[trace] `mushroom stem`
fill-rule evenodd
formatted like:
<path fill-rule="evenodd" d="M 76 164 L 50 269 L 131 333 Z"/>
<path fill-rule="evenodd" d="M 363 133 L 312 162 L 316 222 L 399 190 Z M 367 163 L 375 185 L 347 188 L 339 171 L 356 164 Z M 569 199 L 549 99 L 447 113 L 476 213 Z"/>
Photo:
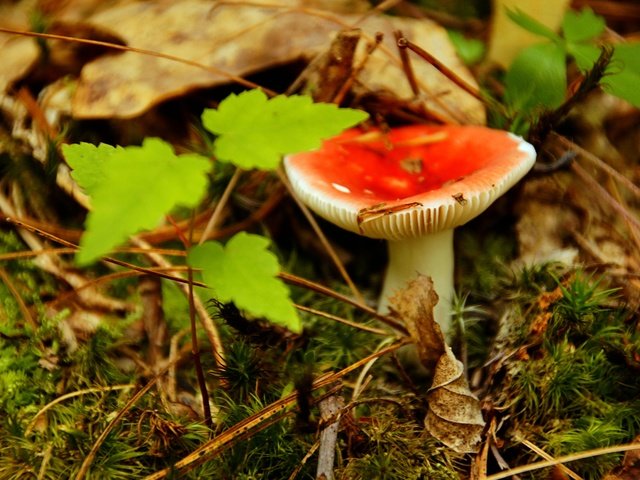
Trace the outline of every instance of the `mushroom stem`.
<path fill-rule="evenodd" d="M 448 337 L 451 321 L 451 303 L 454 291 L 454 268 L 453 229 L 448 229 L 439 232 L 415 238 L 388 241 L 389 262 L 379 303 L 378 311 L 385 314 L 388 310 L 389 298 L 397 291 L 406 287 L 406 283 L 412 279 L 419 273 L 430 276 L 439 299 L 434 309 L 434 318 L 441 328 L 446 337 Z"/>

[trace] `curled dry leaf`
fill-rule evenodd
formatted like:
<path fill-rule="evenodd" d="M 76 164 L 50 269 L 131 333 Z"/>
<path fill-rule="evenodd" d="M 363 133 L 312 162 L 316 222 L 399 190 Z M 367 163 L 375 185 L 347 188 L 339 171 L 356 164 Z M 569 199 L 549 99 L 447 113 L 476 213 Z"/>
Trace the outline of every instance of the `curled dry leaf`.
<path fill-rule="evenodd" d="M 481 441 L 481 436 L 485 423 L 482 417 L 479 400 L 470 392 L 462 363 L 456 358 L 448 345 L 436 365 L 435 373 L 432 385 L 427 395 L 429 409 L 425 420 L 425 425 L 430 434 L 437 438 L 447 446 L 460 453 L 472 453 L 477 451 Z"/>
<path fill-rule="evenodd" d="M 108 31 L 122 39 L 128 46 L 155 51 L 196 62 L 208 68 L 204 69 L 166 59 L 133 52 L 104 56 L 88 64 L 83 69 L 73 106 L 74 115 L 79 118 L 135 117 L 158 103 L 197 88 L 211 87 L 232 81 L 232 76 L 242 76 L 301 59 L 308 61 L 329 48 L 332 39 L 339 31 L 355 27 L 364 31 L 353 62 L 358 63 L 377 33 L 384 33 L 384 42 L 368 60 L 357 81 L 363 92 L 387 92 L 402 100 L 409 101 L 414 97 L 401 65 L 393 33 L 400 30 L 415 43 L 434 54 L 452 70 L 474 86 L 474 79 L 458 58 L 444 28 L 431 21 L 372 15 L 365 17 L 328 12 L 297 5 L 294 1 L 273 2 L 263 6 L 248 2 L 185 0 L 180 2 L 140 2 L 123 5 L 101 12 L 88 20 L 93 26 Z M 421 84 L 422 101 L 426 107 L 454 123 L 484 123 L 484 108 L 478 101 L 457 87 L 433 67 L 413 56 L 414 71 Z"/>
<path fill-rule="evenodd" d="M 415 279 L 407 283 L 406 288 L 397 292 L 394 296 L 389 299 L 391 309 L 394 315 L 400 318 L 407 328 L 416 346 L 420 360 L 425 368 L 431 371 L 445 351 L 446 346 L 441 328 L 434 319 L 433 309 L 438 301 L 438 297 L 433 287 L 432 278 L 419 274 Z"/>
<path fill-rule="evenodd" d="M 430 434 L 455 451 L 461 453 L 476 452 L 481 442 L 481 436 L 485 423 L 482 416 L 479 401 L 470 391 L 464 372 L 463 364 L 456 359 L 450 347 L 446 345 L 441 329 L 433 317 L 433 308 L 437 302 L 437 295 L 434 290 L 431 278 L 423 275 L 419 275 L 413 280 L 407 283 L 407 287 L 399 292 L 390 299 L 392 311 L 403 320 L 416 345 L 420 359 L 425 367 L 434 371 L 433 381 L 427 395 L 429 407 L 425 421 L 425 425 Z"/>

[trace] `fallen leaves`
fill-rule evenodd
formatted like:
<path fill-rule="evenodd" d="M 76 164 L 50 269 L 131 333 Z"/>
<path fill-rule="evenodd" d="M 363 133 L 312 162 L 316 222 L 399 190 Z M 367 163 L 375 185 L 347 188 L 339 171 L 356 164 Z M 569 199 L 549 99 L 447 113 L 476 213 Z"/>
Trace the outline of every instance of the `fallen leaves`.
<path fill-rule="evenodd" d="M 485 423 L 482 416 L 478 399 L 470 391 L 462 362 L 456 359 L 450 347 L 446 346 L 445 351 L 436 364 L 434 379 L 427 395 L 429 408 L 425 421 L 427 430 L 447 446 L 460 453 L 472 453 L 477 452 L 481 441 L 481 436 Z"/>
<path fill-rule="evenodd" d="M 107 2 L 100 0 L 66 0 L 62 1 L 32 0 L 15 0 L 0 3 L 0 27 L 18 31 L 39 31 L 45 27 L 47 33 L 102 40 L 113 40 L 112 37 L 98 35 L 83 20 L 101 10 L 114 7 L 119 0 L 111 0 Z M 37 39 L 29 37 L 0 32 L 0 52 L 2 52 L 2 62 L 0 66 L 0 93 L 7 91 L 16 81 L 30 74 L 39 67 L 52 66 L 61 67 L 70 60 L 70 57 L 79 53 L 73 51 L 74 45 L 67 42 L 51 40 L 46 45 Z"/>
<path fill-rule="evenodd" d="M 360 93 L 386 92 L 406 101 L 413 100 L 414 96 L 406 79 L 395 44 L 393 32 L 401 29 L 405 36 L 426 49 L 437 54 L 439 59 L 466 81 L 475 86 L 473 78 L 457 57 L 445 29 L 431 21 L 372 15 L 362 17 L 345 15 L 299 6 L 291 2 L 264 3 L 187 0 L 170 5 L 153 2 L 132 3 L 106 10 L 90 18 L 91 25 L 119 37 L 130 47 L 158 52 L 187 60 L 191 65 L 133 51 L 99 58 L 84 67 L 73 103 L 74 116 L 81 118 L 135 117 L 162 101 L 179 96 L 193 89 L 220 85 L 261 70 L 302 59 L 308 61 L 329 48 L 333 36 L 340 30 L 356 27 L 363 31 L 354 62 L 359 62 L 378 31 L 384 35 L 384 42 L 370 57 L 357 79 Z M 414 57 L 413 66 L 422 91 L 421 103 L 442 117 L 457 123 L 484 123 L 484 110 L 480 102 L 458 88 L 429 64 Z"/>
<path fill-rule="evenodd" d="M 415 343 L 421 363 L 428 369 L 432 368 L 445 351 L 446 344 L 440 326 L 434 321 L 433 309 L 438 301 L 438 297 L 434 289 L 431 278 L 423 275 L 418 275 L 416 279 L 409 282 L 405 288 L 397 292 L 390 300 L 390 306 L 395 315 L 402 320 Z"/>
<path fill-rule="evenodd" d="M 0 68 L 0 92 L 4 92 L 12 82 L 26 74 L 32 64 L 37 58 L 39 54 L 39 50 L 35 41 L 29 38 L 0 33 L 0 50 L 2 53 L 2 68 Z M 7 3 L 0 4 L 0 26 L 18 29 L 26 29 L 28 25 L 28 17 L 25 11 Z"/>
<path fill-rule="evenodd" d="M 433 308 L 438 301 L 430 277 L 419 275 L 415 279 L 409 282 L 406 288 L 398 292 L 390 301 L 392 311 L 402 319 L 416 345 L 421 362 L 428 370 L 433 368 L 434 376 L 427 397 L 429 407 L 425 421 L 425 425 L 430 434 L 455 451 L 461 453 L 477 453 L 485 423 L 482 416 L 478 399 L 470 391 L 462 362 L 456 359 L 450 347 L 446 344 L 441 330 L 433 317 Z"/>

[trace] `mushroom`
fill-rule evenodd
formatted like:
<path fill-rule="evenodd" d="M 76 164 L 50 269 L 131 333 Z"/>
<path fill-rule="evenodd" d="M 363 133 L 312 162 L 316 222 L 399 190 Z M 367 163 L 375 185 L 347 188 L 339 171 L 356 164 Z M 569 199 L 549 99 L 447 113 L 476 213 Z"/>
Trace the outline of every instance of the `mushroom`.
<path fill-rule="evenodd" d="M 525 175 L 534 164 L 535 149 L 522 139 L 508 132 L 475 126 L 440 126 L 414 125 L 394 128 L 388 131 L 352 129 L 324 142 L 319 150 L 285 156 L 284 165 L 295 194 L 318 215 L 343 228 L 368 237 L 388 240 L 389 261 L 378 309 L 383 314 L 388 308 L 388 297 L 401 288 L 418 273 L 430 276 L 440 300 L 434 310 L 434 317 L 446 334 L 449 330 L 454 270 L 453 229 L 476 217 Z"/>

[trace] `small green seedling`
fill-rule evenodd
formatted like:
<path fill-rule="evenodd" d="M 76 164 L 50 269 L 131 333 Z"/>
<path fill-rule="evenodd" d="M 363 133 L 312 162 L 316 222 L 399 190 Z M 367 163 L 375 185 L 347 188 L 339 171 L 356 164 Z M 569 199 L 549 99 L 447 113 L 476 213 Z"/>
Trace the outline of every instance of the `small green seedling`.
<path fill-rule="evenodd" d="M 578 12 L 568 11 L 563 19 L 560 35 L 518 10 L 508 12 L 511 19 L 523 28 L 541 37 L 543 41 L 522 50 L 514 60 L 505 77 L 505 99 L 514 117 L 514 130 L 526 129 L 526 119 L 534 118 L 545 111 L 559 107 L 565 101 L 567 86 L 566 63 L 568 57 L 572 58 L 581 72 L 585 73 L 593 68 L 600 55 L 603 42 L 598 41 L 605 29 L 604 18 L 594 14 L 589 8 Z M 615 44 L 612 58 L 601 85 L 609 92 L 629 102 L 635 106 L 640 108 L 640 91 L 637 87 L 640 82 L 640 43 Z"/>
<path fill-rule="evenodd" d="M 196 208 L 205 197 L 214 163 L 204 156 L 190 153 L 177 155 L 169 144 L 157 138 L 146 138 L 140 146 L 117 147 L 84 143 L 63 146 L 63 154 L 72 171 L 72 176 L 90 198 L 92 209 L 88 216 L 77 259 L 80 265 L 89 265 L 136 233 L 153 228 L 176 207 Z M 233 94 L 222 101 L 217 109 L 206 109 L 201 117 L 204 127 L 217 136 L 213 144 L 213 154 L 216 159 L 247 169 L 273 170 L 279 167 L 283 155 L 318 148 L 323 140 L 368 118 L 364 111 L 340 108 L 332 104 L 313 103 L 311 98 L 303 96 L 280 96 L 270 99 L 260 90 L 250 90 L 237 95 Z M 239 233 L 224 246 L 216 242 L 207 242 L 193 249 L 188 258 L 190 265 L 203 269 L 203 278 L 213 288 L 212 295 L 224 302 L 231 301 L 254 315 L 264 317 L 298 332 L 302 326 L 290 301 L 287 287 L 276 277 L 279 267 L 276 257 L 267 250 L 270 241 L 264 237 Z"/>

